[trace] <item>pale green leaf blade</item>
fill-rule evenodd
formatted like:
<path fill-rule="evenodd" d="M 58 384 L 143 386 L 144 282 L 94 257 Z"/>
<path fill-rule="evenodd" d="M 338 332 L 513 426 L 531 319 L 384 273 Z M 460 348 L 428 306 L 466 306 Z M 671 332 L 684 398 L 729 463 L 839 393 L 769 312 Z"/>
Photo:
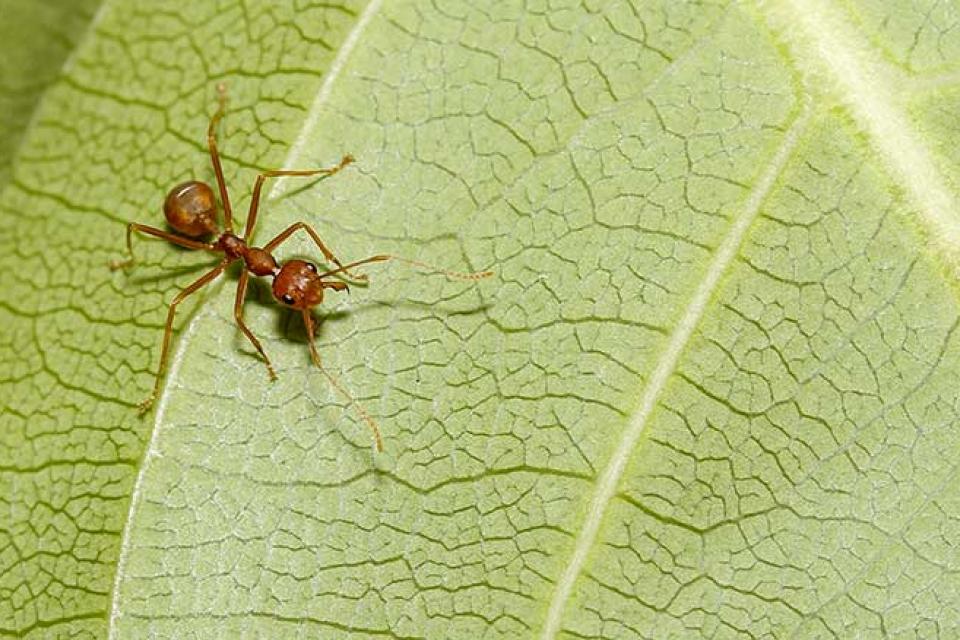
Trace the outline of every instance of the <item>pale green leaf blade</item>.
<path fill-rule="evenodd" d="M 88 25 L 101 0 L 48 0 L 42 3 L 31 0 L 1 0 L 0 6 L 0 112 L 0 188 L 6 182 L 14 155 L 30 119 L 43 92 L 57 77 L 80 38 L 85 34 Z"/>
<path fill-rule="evenodd" d="M 281 164 L 327 68 L 360 9 L 351 5 L 278 6 L 272 3 L 218 8 L 207 3 L 140 3 L 108 2 L 72 59 L 63 81 L 47 93 L 20 148 L 0 208 L 3 285 L 0 291 L 0 514 L 0 633 L 29 637 L 106 637 L 117 565 L 133 487 L 153 428 L 153 417 L 139 418 L 135 406 L 146 394 L 155 366 L 166 306 L 180 283 L 205 260 L 154 242 L 139 244 L 142 267 L 128 275 L 110 272 L 106 264 L 121 255 L 126 220 L 161 224 L 160 204 L 169 186 L 190 176 L 212 179 L 203 139 L 217 81 L 231 81 L 230 150 L 226 162 L 229 181 L 252 178 L 250 170 L 238 171 L 238 164 L 267 167 Z"/>
<path fill-rule="evenodd" d="M 956 450 L 955 157 L 955 55 L 949 46 L 908 48 L 888 16 L 910 13 L 892 3 L 832 7 L 825 3 L 528 5 L 376 2 L 347 8 L 251 6 L 218 11 L 109 4 L 62 86 L 52 93 L 24 147 L 0 210 L 17 233 L 4 241 L 10 265 L 42 277 L 12 281 L 0 294 L 4 325 L 0 476 L 11 516 L 0 561 L 1 628 L 15 634 L 135 637 L 872 637 L 915 633 L 929 637 L 956 623 L 957 592 L 949 541 L 956 537 L 952 455 Z M 130 409 L 150 385 L 165 308 L 176 287 L 197 276 L 168 270 L 200 261 L 161 243 L 141 243 L 147 264 L 127 277 L 105 271 L 121 244 L 122 220 L 159 221 L 155 204 L 169 185 L 192 174 L 211 177 L 201 140 L 216 81 L 227 79 L 233 96 L 222 139 L 236 210 L 244 210 L 255 167 L 329 164 L 348 151 L 360 162 L 329 181 L 281 184 L 264 203 L 259 242 L 298 219 L 311 221 L 344 259 L 389 251 L 454 269 L 496 269 L 493 280 L 465 285 L 396 265 L 370 269 L 371 284 L 327 299 L 319 342 L 325 363 L 382 424 L 388 451 L 374 456 L 358 413 L 310 364 L 299 319 L 272 304 L 265 286 L 254 291 L 245 313 L 281 374 L 274 385 L 234 325 L 232 275 L 182 313 L 172 369 L 155 415 L 141 422 Z M 950 11 L 930 11 L 917 42 L 950 28 Z M 299 240 L 280 252 L 282 257 L 317 253 Z M 173 63 L 171 41 L 193 52 Z"/>

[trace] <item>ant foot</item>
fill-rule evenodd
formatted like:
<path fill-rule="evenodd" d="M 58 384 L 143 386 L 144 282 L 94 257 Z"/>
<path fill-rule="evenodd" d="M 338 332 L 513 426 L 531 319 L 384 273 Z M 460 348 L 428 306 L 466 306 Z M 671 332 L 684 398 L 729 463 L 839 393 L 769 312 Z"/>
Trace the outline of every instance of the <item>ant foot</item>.
<path fill-rule="evenodd" d="M 130 258 L 125 260 L 114 260 L 109 262 L 108 265 L 111 271 L 124 270 L 130 267 L 134 264 L 134 259 Z"/>
<path fill-rule="evenodd" d="M 279 378 L 278 377 L 275 371 L 272 366 L 273 365 L 267 364 L 268 372 L 269 377 L 271 382 L 275 381 Z"/>
<path fill-rule="evenodd" d="M 333 176 L 350 164 L 354 162 L 354 157 L 348 154 L 343 156 L 337 165 L 329 168 L 318 170 L 321 172 L 327 177 Z"/>
<path fill-rule="evenodd" d="M 154 402 L 156 397 L 156 393 L 152 393 L 148 398 L 141 402 L 138 406 L 138 413 L 142 415 L 146 413 L 150 409 Z"/>

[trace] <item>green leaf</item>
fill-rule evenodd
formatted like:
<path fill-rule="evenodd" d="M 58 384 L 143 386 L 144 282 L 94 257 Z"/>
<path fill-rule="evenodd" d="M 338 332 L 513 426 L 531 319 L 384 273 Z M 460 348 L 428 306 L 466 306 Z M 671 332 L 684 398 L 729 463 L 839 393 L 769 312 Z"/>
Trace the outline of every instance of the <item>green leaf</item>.
<path fill-rule="evenodd" d="M 960 502 L 955 496 L 958 423 L 957 249 L 960 245 L 957 4 L 898 1 L 638 2 L 300 2 L 192 3 L 107 1 L 32 117 L 0 201 L 0 540 L 0 634 L 27 637 L 633 638 L 656 637 L 934 637 L 960 625 L 956 552 Z M 254 286 L 244 312 L 280 374 L 275 384 L 233 322 L 234 270 L 179 308 L 171 371 L 154 412 L 140 418 L 135 408 L 152 386 L 168 303 L 210 260 L 160 242 L 138 241 L 141 263 L 127 274 L 106 267 L 123 253 L 124 222 L 161 223 L 159 203 L 170 186 L 191 176 L 212 181 L 204 136 L 219 81 L 229 86 L 229 110 L 219 132 L 234 208 L 242 220 L 258 170 L 330 165 L 349 152 L 359 161 L 335 178 L 268 183 L 255 239 L 262 243 L 295 220 L 308 221 L 345 260 L 386 252 L 457 270 L 494 269 L 492 280 L 466 284 L 396 264 L 370 266 L 370 284 L 327 296 L 317 343 L 326 365 L 383 429 L 386 451 L 376 455 L 359 412 L 311 365 L 300 318 L 272 302 L 267 286 Z M 277 252 L 283 258 L 318 254 L 304 238 Z"/>
<path fill-rule="evenodd" d="M 2 0 L 0 4 L 0 68 L 0 121 L 0 189 L 7 180 L 12 159 L 30 118 L 43 91 L 57 78 L 61 68 L 99 5 L 101 0 Z"/>

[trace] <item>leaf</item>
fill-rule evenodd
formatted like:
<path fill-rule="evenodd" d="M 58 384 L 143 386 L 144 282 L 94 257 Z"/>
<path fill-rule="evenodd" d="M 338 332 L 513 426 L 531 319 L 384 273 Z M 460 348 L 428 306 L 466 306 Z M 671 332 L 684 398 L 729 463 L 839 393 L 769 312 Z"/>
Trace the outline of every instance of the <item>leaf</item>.
<path fill-rule="evenodd" d="M 0 23 L 0 110 L 3 116 L 0 120 L 0 188 L 7 181 L 9 168 L 23 132 L 42 92 L 55 80 L 60 69 L 99 4 L 99 0 L 47 0 L 43 2 L 28 0 L 3 0 L 0 4 L 0 13 L 4 18 Z"/>
<path fill-rule="evenodd" d="M 0 633 L 29 637 L 370 637 L 427 638 L 837 637 L 936 636 L 960 623 L 956 573 L 957 335 L 957 51 L 950 36 L 957 6 L 895 2 L 633 3 L 431 3 L 374 1 L 364 4 L 108 2 L 33 118 L 0 201 L 0 325 L 0 567 Z M 327 181 L 288 180 L 269 188 L 256 238 L 262 242 L 295 220 L 309 221 L 345 259 L 390 251 L 451 269 L 495 269 L 494 280 L 468 285 L 398 265 L 370 268 L 370 285 L 328 298 L 318 343 L 326 365 L 380 423 L 388 450 L 375 455 L 358 412 L 311 366 L 301 324 L 257 286 L 244 310 L 281 376 L 274 384 L 233 323 L 234 271 L 180 309 L 171 370 L 155 413 L 141 420 L 134 409 L 151 387 L 167 304 L 206 262 L 161 242 L 136 244 L 142 263 L 130 274 L 110 273 L 105 264 L 122 253 L 124 221 L 159 223 L 159 202 L 170 185 L 193 176 L 212 180 L 203 136 L 221 80 L 231 94 L 220 136 L 235 210 L 244 212 L 255 173 L 268 167 L 329 165 L 349 151 L 359 163 Z M 317 254 L 305 241 L 280 256 Z"/>

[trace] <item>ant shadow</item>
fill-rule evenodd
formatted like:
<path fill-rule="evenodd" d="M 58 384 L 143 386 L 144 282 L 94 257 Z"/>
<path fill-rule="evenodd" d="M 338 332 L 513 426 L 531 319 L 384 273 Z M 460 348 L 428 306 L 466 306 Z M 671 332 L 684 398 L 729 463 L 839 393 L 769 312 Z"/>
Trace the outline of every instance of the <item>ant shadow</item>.
<path fill-rule="evenodd" d="M 401 299 L 370 301 L 352 304 L 347 308 L 335 308 L 325 311 L 321 307 L 311 310 L 315 328 L 315 339 L 318 343 L 324 335 L 327 323 L 362 314 L 366 311 L 385 307 L 421 310 L 433 316 L 441 315 L 446 317 L 469 316 L 489 311 L 493 306 L 493 302 L 485 302 L 465 309 L 461 306 L 422 302 Z M 251 278 L 247 294 L 247 302 L 254 300 L 258 304 L 275 309 L 280 312 L 275 315 L 274 328 L 276 334 L 307 346 L 309 340 L 306 329 L 299 312 L 280 305 L 273 297 L 270 281 L 264 278 Z M 241 350 L 252 357 L 259 357 L 243 337 L 241 332 L 237 329 L 238 342 L 242 345 Z M 348 279 L 341 279 L 353 289 L 367 289 L 374 283 L 352 281 Z M 309 260 L 316 257 L 296 255 L 292 257 Z M 332 292 L 328 295 L 349 295 L 349 293 Z M 236 274 L 231 274 L 231 278 L 235 280 Z"/>
<path fill-rule="evenodd" d="M 328 175 L 322 175 L 306 180 L 301 180 L 293 187 L 289 187 L 277 197 L 271 200 L 275 202 L 281 202 L 289 198 L 292 198 L 315 187 L 316 185 L 333 177 Z M 288 185 L 291 183 L 288 181 Z"/>
<path fill-rule="evenodd" d="M 193 273 L 198 277 L 204 272 L 210 270 L 218 264 L 217 260 L 210 262 L 199 262 L 195 264 L 176 267 L 165 269 L 159 273 L 148 275 L 140 275 L 130 277 L 130 281 L 135 284 L 141 284 L 156 283 L 173 279 L 179 279 Z M 186 249 L 181 249 L 185 251 L 191 251 Z M 189 281 L 183 284 L 189 284 Z"/>

